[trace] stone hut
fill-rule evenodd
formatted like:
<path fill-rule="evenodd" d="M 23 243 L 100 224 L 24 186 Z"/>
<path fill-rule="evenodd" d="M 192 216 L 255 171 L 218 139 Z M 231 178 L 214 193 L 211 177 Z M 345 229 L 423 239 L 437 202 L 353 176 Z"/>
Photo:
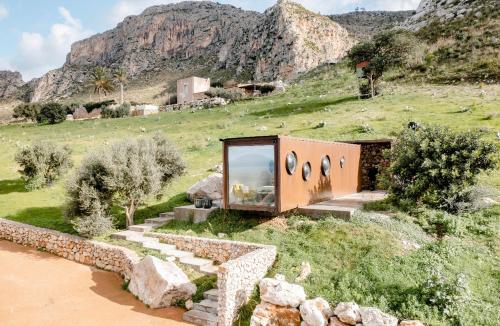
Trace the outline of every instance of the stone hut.
<path fill-rule="evenodd" d="M 210 79 L 206 79 L 198 77 L 192 77 L 182 79 L 177 81 L 177 104 L 182 104 L 189 103 L 206 98 L 205 92 L 210 89 Z"/>

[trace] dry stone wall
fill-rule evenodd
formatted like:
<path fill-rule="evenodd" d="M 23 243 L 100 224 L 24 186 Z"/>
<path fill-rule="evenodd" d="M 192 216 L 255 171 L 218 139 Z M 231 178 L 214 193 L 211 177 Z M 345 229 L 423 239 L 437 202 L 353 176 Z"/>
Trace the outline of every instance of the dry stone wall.
<path fill-rule="evenodd" d="M 48 252 L 64 258 L 84 264 L 95 266 L 99 268 L 121 274 L 125 279 L 129 279 L 132 274 L 132 269 L 134 264 L 140 261 L 140 257 L 134 252 L 128 249 L 78 237 L 56 231 L 36 227 L 0 218 L 0 239 L 8 240 L 18 244 L 42 249 Z"/>

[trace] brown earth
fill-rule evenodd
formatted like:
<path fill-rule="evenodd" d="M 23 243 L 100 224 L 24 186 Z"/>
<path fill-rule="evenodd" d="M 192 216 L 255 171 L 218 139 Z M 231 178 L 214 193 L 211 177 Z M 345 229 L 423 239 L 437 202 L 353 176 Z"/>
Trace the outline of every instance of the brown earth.
<path fill-rule="evenodd" d="M 149 309 L 128 292 L 122 289 L 122 278 L 116 274 L 73 262 L 32 248 L 22 246 L 6 241 L 0 241 L 0 322 L 1 326 L 26 325 L 70 325 L 74 326 L 81 325 L 161 325 L 165 326 L 190 325 L 182 321 L 183 310 L 179 308 L 155 309 Z"/>

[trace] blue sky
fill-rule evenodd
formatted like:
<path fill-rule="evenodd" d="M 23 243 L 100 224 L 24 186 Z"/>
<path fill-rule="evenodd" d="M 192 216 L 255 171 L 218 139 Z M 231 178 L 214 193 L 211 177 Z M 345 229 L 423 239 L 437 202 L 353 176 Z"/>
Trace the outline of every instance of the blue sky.
<path fill-rule="evenodd" d="M 104 31 L 113 27 L 127 15 L 137 14 L 149 6 L 157 4 L 179 2 L 170 0 L 0 0 L 0 70 L 16 70 L 21 72 L 25 81 L 34 77 L 38 77 L 50 70 L 59 67 L 64 63 L 66 55 L 69 51 L 71 43 L 96 33 Z M 358 7 L 368 10 L 399 10 L 414 9 L 418 6 L 419 0 L 295 0 L 311 10 L 325 14 L 334 13 L 341 13 L 351 11 Z M 221 3 L 228 3 L 248 10 L 263 11 L 274 4 L 276 0 L 217 0 Z"/>

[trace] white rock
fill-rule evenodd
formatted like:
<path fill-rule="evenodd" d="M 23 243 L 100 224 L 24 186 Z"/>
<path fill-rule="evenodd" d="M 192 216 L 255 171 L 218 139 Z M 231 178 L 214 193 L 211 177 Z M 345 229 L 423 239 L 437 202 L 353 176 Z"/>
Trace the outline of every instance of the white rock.
<path fill-rule="evenodd" d="M 424 325 L 421 321 L 417 320 L 405 320 L 400 322 L 399 326 L 424 326 Z"/>
<path fill-rule="evenodd" d="M 360 309 L 358 305 L 356 303 L 352 302 L 342 302 L 338 304 L 334 310 L 334 314 L 344 323 L 351 325 L 357 325 L 355 324 L 361 321 Z"/>
<path fill-rule="evenodd" d="M 301 265 L 301 271 L 299 275 L 296 279 L 295 281 L 297 282 L 301 282 L 307 279 L 307 278 L 311 273 L 311 267 L 309 263 L 310 262 L 302 262 Z"/>
<path fill-rule="evenodd" d="M 379 309 L 371 307 L 360 307 L 360 313 L 363 326 L 398 326 L 398 319 L 382 312 Z"/>
<path fill-rule="evenodd" d="M 260 294 L 261 300 L 270 303 L 277 305 L 283 306 L 298 307 L 301 303 L 305 301 L 306 295 L 303 287 L 299 285 L 289 283 L 283 280 L 269 278 L 265 278 L 261 280 L 259 285 L 260 289 Z"/>
<path fill-rule="evenodd" d="M 332 315 L 332 311 L 327 301 L 319 297 L 314 299 L 306 301 L 300 305 L 300 311 L 302 318 L 308 326 L 327 326 L 329 317 Z"/>
<path fill-rule="evenodd" d="M 220 173 L 213 173 L 206 178 L 198 182 L 190 187 L 187 191 L 188 197 L 192 202 L 197 197 L 207 197 L 213 200 L 220 200 L 222 197 L 222 193 L 223 175 Z"/>
<path fill-rule="evenodd" d="M 177 301 L 190 299 L 192 295 L 196 292 L 196 286 L 190 282 L 188 278 L 182 270 L 176 264 L 169 262 L 165 262 L 153 256 L 147 256 L 141 261 L 134 265 L 130 282 L 129 287 L 130 292 L 137 296 L 143 302 L 153 308 L 159 308 L 173 305 Z"/>
<path fill-rule="evenodd" d="M 334 316 L 330 318 L 329 326 L 351 326 L 348 324 L 344 323 L 338 319 L 339 318 Z"/>
<path fill-rule="evenodd" d="M 193 301 L 190 299 L 186 301 L 185 303 L 185 307 L 188 311 L 189 310 L 193 309 L 194 305 Z"/>

